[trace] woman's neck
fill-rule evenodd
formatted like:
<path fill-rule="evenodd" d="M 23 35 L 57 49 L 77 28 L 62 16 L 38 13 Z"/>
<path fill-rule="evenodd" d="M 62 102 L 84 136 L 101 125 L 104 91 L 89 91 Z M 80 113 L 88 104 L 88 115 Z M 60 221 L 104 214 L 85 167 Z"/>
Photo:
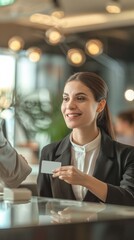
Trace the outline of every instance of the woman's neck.
<path fill-rule="evenodd" d="M 73 129 L 72 134 L 72 138 L 73 142 L 77 144 L 82 146 L 92 141 L 97 137 L 99 133 L 99 130 L 96 126 L 96 129 L 92 130 L 94 129 Z"/>

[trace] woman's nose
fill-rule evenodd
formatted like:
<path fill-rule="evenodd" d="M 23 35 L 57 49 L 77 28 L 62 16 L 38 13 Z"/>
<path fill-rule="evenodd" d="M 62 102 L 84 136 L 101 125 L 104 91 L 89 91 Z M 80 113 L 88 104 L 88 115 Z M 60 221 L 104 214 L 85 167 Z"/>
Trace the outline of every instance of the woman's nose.
<path fill-rule="evenodd" d="M 72 109 L 72 108 L 76 108 L 76 105 L 74 101 L 73 100 L 69 100 L 67 104 L 67 108 Z"/>

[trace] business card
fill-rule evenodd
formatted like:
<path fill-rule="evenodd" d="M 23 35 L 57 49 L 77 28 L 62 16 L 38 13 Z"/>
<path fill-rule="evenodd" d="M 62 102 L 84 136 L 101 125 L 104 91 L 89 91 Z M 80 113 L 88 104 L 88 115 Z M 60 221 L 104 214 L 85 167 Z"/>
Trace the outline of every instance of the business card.
<path fill-rule="evenodd" d="M 56 162 L 44 160 L 42 162 L 41 169 L 41 173 L 53 174 L 53 171 L 57 168 L 61 167 L 61 162 Z"/>

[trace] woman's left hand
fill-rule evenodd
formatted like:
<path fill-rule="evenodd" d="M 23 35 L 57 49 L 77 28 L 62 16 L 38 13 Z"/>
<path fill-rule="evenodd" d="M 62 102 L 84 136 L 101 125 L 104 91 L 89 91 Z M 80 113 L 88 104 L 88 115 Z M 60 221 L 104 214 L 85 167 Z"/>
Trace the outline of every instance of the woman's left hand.
<path fill-rule="evenodd" d="M 84 187 L 84 181 L 86 174 L 85 174 L 73 166 L 63 166 L 59 168 L 58 168 L 53 171 L 53 175 L 52 175 L 55 179 L 55 177 L 59 177 L 59 179 L 63 180 L 68 183 L 74 185 L 83 185 Z"/>

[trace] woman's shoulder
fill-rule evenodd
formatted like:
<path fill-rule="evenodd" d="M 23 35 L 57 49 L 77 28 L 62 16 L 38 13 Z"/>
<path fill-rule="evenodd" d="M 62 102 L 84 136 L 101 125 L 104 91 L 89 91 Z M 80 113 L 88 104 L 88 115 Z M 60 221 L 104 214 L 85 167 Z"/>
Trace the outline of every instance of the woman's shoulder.
<path fill-rule="evenodd" d="M 55 151 L 59 148 L 63 149 L 62 148 L 62 147 L 67 145 L 69 142 L 69 135 L 66 136 L 66 137 L 58 141 L 54 142 L 51 143 L 46 145 L 46 146 L 43 147 L 42 152 L 43 152 L 46 151 L 44 152 L 48 151 L 50 152 L 51 151 Z"/>
<path fill-rule="evenodd" d="M 132 153 L 133 156 L 134 154 L 134 147 L 130 145 L 126 144 L 120 142 L 115 139 L 112 139 L 106 132 L 102 131 L 102 144 L 103 150 L 104 150 L 109 152 L 111 148 L 111 151 L 115 152 L 115 153 L 120 155 L 121 154 L 123 155 L 124 153 L 128 154 Z"/>
<path fill-rule="evenodd" d="M 114 140 L 114 144 L 119 148 L 122 149 L 126 149 L 133 150 L 134 152 L 134 146 L 124 143 L 121 142 L 117 140 Z"/>
<path fill-rule="evenodd" d="M 114 141 L 115 151 L 117 154 L 118 155 L 123 157 L 121 158 L 127 159 L 131 159 L 133 163 L 134 161 L 134 147 L 130 145 L 124 144 L 117 141 Z"/>

